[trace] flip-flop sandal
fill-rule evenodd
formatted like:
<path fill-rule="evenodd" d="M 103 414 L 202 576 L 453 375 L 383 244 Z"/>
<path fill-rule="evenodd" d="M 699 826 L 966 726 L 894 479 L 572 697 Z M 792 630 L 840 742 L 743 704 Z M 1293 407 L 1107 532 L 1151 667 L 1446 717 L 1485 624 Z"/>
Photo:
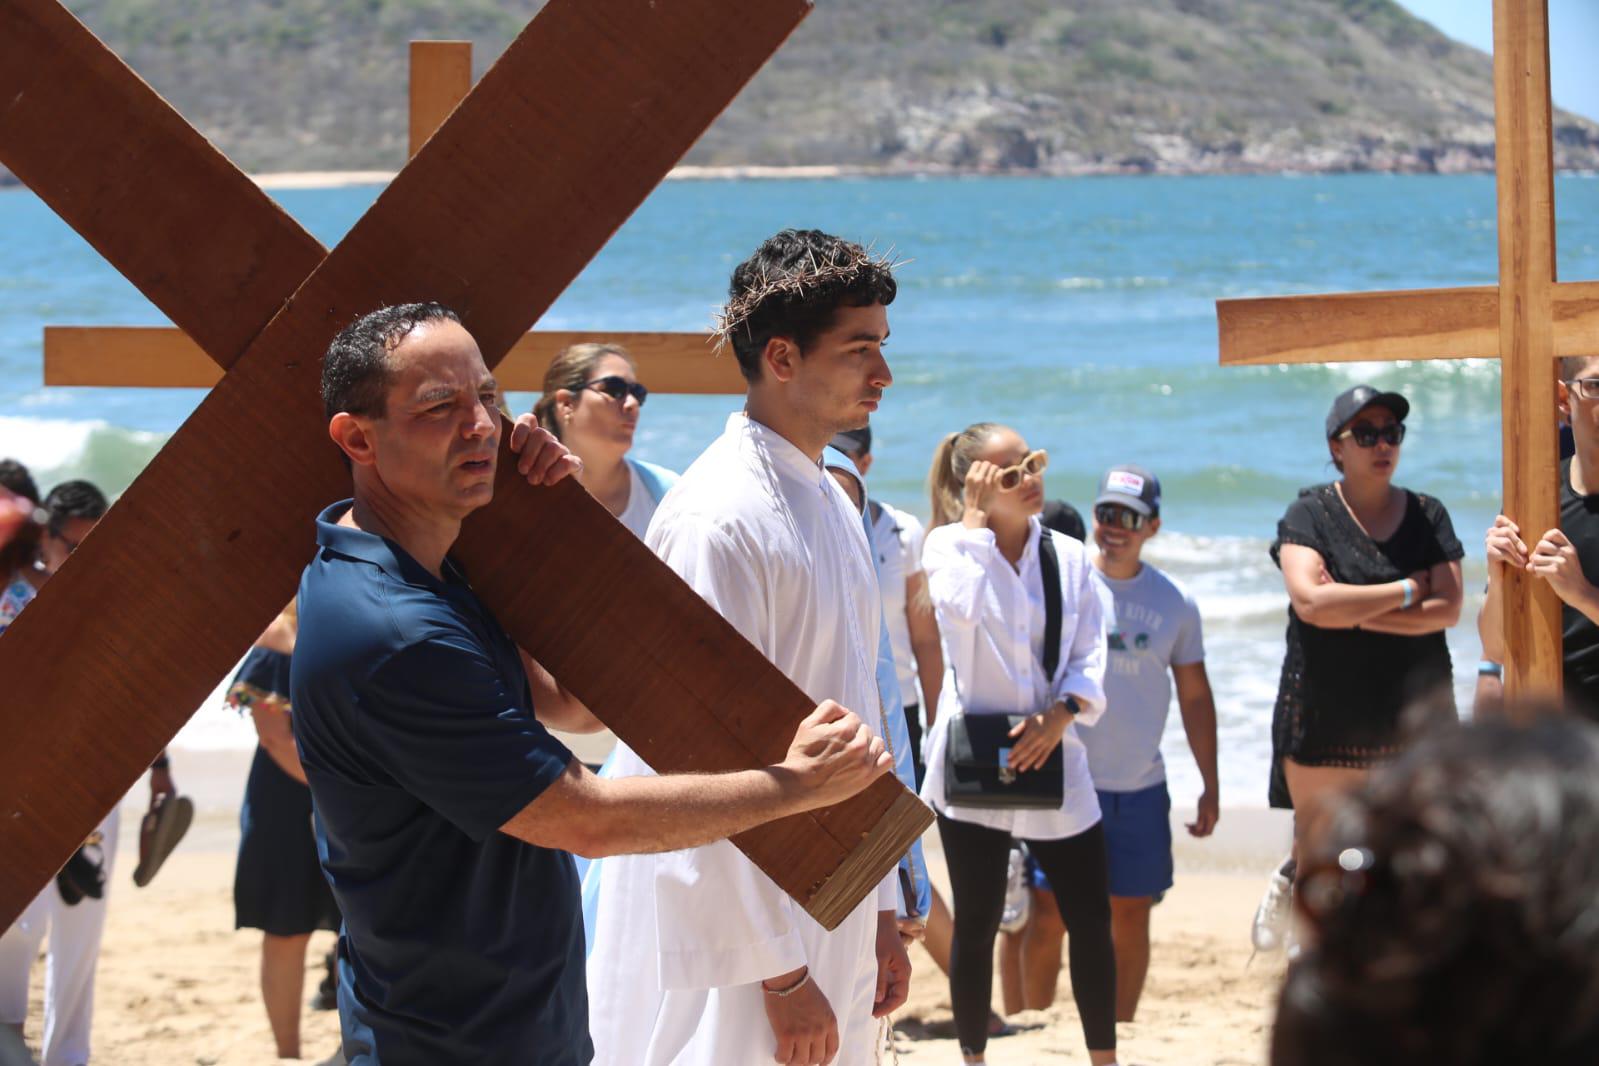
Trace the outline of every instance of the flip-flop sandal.
<path fill-rule="evenodd" d="M 987 1025 L 989 1038 L 1001 1038 L 1014 1035 L 1017 1031 L 1002 1017 L 991 1009 Z"/>
<path fill-rule="evenodd" d="M 139 845 L 140 860 L 133 874 L 133 881 L 138 888 L 148 885 L 164 862 L 170 855 L 186 833 L 193 821 L 194 807 L 192 800 L 183 795 L 170 795 L 158 800 L 155 807 L 145 815 L 141 823 Z"/>

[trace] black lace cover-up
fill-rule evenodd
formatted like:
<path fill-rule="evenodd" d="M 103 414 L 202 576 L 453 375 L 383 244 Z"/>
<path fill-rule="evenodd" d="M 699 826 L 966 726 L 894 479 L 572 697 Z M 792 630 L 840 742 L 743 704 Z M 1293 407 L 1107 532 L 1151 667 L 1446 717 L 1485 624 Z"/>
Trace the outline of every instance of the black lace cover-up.
<path fill-rule="evenodd" d="M 1325 629 L 1302 621 L 1290 606 L 1286 638 L 1287 645 L 1273 721 L 1273 755 L 1269 799 L 1273 807 L 1292 807 L 1282 772 L 1282 759 L 1289 756 L 1302 765 L 1366 768 L 1398 753 L 1400 715 L 1406 708 L 1424 702 L 1433 713 L 1455 714 L 1450 656 L 1443 631 L 1412 637 L 1356 629 Z M 1280 567 L 1280 546 L 1293 543 L 1317 550 L 1334 582 L 1364 586 L 1392 582 L 1441 563 L 1461 560 L 1464 554 L 1445 508 L 1438 500 L 1406 491 L 1406 513 L 1390 539 L 1378 544 L 1358 526 L 1333 483 L 1305 488 L 1283 516 L 1270 552 Z"/>

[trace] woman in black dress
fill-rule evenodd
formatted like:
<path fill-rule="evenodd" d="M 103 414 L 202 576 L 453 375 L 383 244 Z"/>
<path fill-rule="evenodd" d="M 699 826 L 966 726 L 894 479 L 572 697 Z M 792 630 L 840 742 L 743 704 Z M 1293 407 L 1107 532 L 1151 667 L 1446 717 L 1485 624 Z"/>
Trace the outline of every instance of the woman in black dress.
<path fill-rule="evenodd" d="M 1282 518 L 1272 550 L 1290 596 L 1287 648 L 1273 721 L 1272 805 L 1296 810 L 1296 844 L 1332 796 L 1358 785 L 1374 766 L 1399 752 L 1401 716 L 1411 712 L 1455 716 L 1451 664 L 1444 631 L 1457 623 L 1462 604 L 1461 547 L 1442 503 L 1393 484 L 1410 405 L 1402 395 L 1358 384 L 1336 398 L 1325 424 L 1328 447 L 1342 480 L 1304 489 Z"/>
<path fill-rule="evenodd" d="M 258 640 L 241 665 L 226 697 L 232 706 L 250 712 L 259 738 L 241 809 L 241 839 L 235 879 L 236 927 L 263 930 L 261 989 L 279 1058 L 300 1058 L 300 1007 L 304 986 L 306 952 L 311 934 L 317 930 L 338 930 L 341 921 L 337 906 L 320 867 L 311 819 L 312 801 L 294 742 L 290 721 L 289 670 L 297 626 L 296 605 L 292 602 Z M 316 1006 L 332 1009 L 331 987 L 322 988 Z"/>

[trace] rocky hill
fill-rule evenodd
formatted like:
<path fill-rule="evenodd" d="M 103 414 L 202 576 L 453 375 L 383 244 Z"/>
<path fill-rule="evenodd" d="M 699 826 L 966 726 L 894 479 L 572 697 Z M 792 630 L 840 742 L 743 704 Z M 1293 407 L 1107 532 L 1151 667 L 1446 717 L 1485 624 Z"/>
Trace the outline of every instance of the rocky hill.
<path fill-rule="evenodd" d="M 1492 71 L 1488 56 L 1450 40 L 1387 0 L 821 0 L 816 11 L 686 160 L 701 165 L 834 165 L 892 172 L 1168 173 L 1383 170 L 1449 172 L 1492 169 Z M 71 8 L 234 159 L 252 170 L 395 168 L 404 157 L 405 43 L 410 38 L 470 38 L 484 67 L 539 8 L 543 0 L 67 0 Z M 1599 169 L 1599 125 L 1562 113 L 1557 118 L 1557 162 L 1567 168 Z"/>

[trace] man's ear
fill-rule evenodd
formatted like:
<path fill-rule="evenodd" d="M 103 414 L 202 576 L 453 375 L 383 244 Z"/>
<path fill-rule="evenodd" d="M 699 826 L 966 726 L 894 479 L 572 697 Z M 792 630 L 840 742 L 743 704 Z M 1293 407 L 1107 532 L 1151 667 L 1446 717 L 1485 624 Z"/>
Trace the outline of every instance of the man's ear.
<path fill-rule="evenodd" d="M 1152 517 L 1149 521 L 1149 536 L 1152 537 L 1160 532 L 1161 525 L 1161 519 L 1158 517 Z"/>
<path fill-rule="evenodd" d="M 856 457 L 855 462 L 863 478 L 868 476 L 875 457 L 870 453 Z"/>
<path fill-rule="evenodd" d="M 1557 408 L 1561 420 L 1570 426 L 1572 422 L 1570 406 L 1570 394 L 1568 386 L 1563 382 L 1557 381 Z"/>
<path fill-rule="evenodd" d="M 354 465 L 371 466 L 375 461 L 375 453 L 367 420 L 346 412 L 341 412 L 334 415 L 329 423 L 328 430 L 330 436 Z"/>
<path fill-rule="evenodd" d="M 769 339 L 762 354 L 762 361 L 766 373 L 772 375 L 773 379 L 782 382 L 787 382 L 793 380 L 801 353 L 799 347 L 792 338 L 784 336 L 775 336 Z"/>

